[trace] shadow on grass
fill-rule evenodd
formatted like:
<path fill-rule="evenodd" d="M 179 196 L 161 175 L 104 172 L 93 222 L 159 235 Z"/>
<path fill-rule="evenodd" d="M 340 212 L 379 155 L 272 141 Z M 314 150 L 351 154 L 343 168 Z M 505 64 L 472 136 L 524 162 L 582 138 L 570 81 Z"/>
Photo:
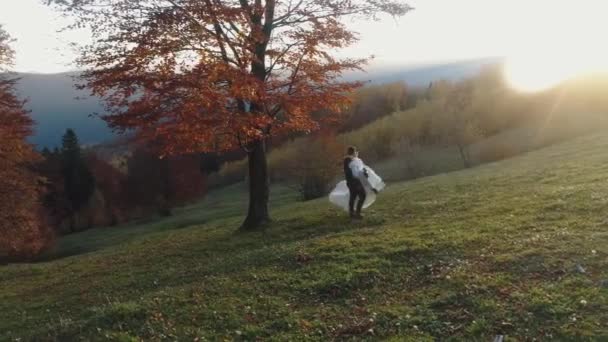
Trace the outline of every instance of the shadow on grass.
<path fill-rule="evenodd" d="M 51 261 L 73 256 L 87 254 L 132 241 L 144 236 L 163 231 L 178 230 L 205 225 L 209 222 L 239 217 L 243 212 L 246 203 L 244 195 L 247 191 L 242 183 L 209 193 L 202 201 L 183 207 L 174 209 L 174 216 L 164 217 L 157 216 L 136 220 L 120 226 L 110 227 L 102 227 L 68 235 L 61 237 L 57 246 L 30 262 L 39 263 Z M 277 202 L 283 204 L 295 202 L 293 194 L 278 183 L 272 190 L 275 195 L 273 202 Z M 238 231 L 238 226 L 233 228 Z"/>
<path fill-rule="evenodd" d="M 31 263 L 41 263 L 53 261 L 69 257 L 91 253 L 116 245 L 116 244 L 129 242 L 151 233 L 174 230 L 180 230 L 197 226 L 205 225 L 208 221 L 207 219 L 181 219 L 168 218 L 160 221 L 148 220 L 144 220 L 132 223 L 125 226 L 97 228 L 87 231 L 72 234 L 62 237 L 63 241 L 58 245 L 34 259 L 29 261 Z M 156 222 L 151 224 L 147 222 Z"/>

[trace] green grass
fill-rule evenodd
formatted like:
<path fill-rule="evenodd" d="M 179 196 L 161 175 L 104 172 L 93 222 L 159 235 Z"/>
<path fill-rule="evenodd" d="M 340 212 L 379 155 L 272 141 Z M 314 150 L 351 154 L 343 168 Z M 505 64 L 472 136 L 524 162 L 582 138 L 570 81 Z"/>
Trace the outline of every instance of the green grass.
<path fill-rule="evenodd" d="M 180 210 L 174 218 L 152 223 L 85 232 L 64 238 L 51 256 L 73 255 L 42 263 L 6 266 L 0 269 L 0 340 L 108 340 L 125 341 L 320 340 L 489 340 L 501 333 L 509 340 L 608 340 L 608 152 L 608 135 L 593 135 L 496 163 L 408 182 L 391 184 L 361 222 L 350 222 L 342 212 L 330 207 L 325 199 L 303 203 L 295 201 L 296 195 L 283 188 L 276 189 L 273 202 L 273 223 L 262 233 L 237 233 L 246 196 L 238 186 L 212 195 L 203 203 Z M 584 273 L 577 271 L 577 264 L 586 269 Z"/>
<path fill-rule="evenodd" d="M 154 218 L 123 226 L 92 229 L 78 234 L 69 235 L 59 240 L 55 248 L 42 256 L 41 260 L 46 260 L 87 253 L 113 246 L 117 244 L 151 235 L 155 233 L 163 234 L 169 231 L 184 228 L 204 227 L 205 223 L 218 219 L 238 216 L 247 210 L 248 199 L 247 190 L 245 184 L 235 184 L 210 194 L 206 199 L 198 203 L 174 210 L 173 216 L 162 218 Z M 297 202 L 297 194 L 287 187 L 283 186 L 274 186 L 271 201 L 271 206 Z"/>

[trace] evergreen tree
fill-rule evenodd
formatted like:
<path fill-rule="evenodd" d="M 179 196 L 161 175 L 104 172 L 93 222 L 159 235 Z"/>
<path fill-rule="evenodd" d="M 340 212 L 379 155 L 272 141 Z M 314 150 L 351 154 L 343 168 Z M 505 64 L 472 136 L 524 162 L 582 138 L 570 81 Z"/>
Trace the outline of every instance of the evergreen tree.
<path fill-rule="evenodd" d="M 82 156 L 80 146 L 75 132 L 71 129 L 67 129 L 62 139 L 62 147 L 61 151 L 62 163 L 62 168 L 64 180 L 65 193 L 69 203 L 72 217 L 71 228 L 73 229 L 74 221 L 73 223 L 74 214 L 87 205 L 95 189 L 95 182 L 92 174 Z"/>
<path fill-rule="evenodd" d="M 41 154 L 46 158 L 49 158 L 50 157 L 52 152 L 46 147 L 44 147 L 42 151 L 41 150 Z"/>

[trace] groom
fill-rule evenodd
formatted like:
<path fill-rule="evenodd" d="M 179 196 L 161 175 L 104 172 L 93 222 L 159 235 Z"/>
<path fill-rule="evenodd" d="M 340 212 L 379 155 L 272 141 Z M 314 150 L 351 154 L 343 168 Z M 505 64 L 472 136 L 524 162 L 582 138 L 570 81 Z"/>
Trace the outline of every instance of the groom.
<path fill-rule="evenodd" d="M 366 198 L 366 191 L 359 177 L 363 176 L 368 177 L 367 170 L 364 168 L 363 163 L 358 157 L 358 152 L 355 147 L 352 146 L 347 148 L 347 154 L 344 160 L 344 172 L 347 185 L 350 193 L 349 202 L 349 213 L 351 218 L 358 219 L 362 219 L 361 211 Z M 355 212 L 355 202 L 358 200 Z"/>

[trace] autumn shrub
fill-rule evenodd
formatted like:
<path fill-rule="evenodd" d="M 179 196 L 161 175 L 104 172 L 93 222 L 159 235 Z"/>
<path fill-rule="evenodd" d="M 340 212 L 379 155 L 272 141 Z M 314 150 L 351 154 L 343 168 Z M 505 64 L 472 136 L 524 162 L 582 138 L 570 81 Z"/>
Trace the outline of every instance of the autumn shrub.
<path fill-rule="evenodd" d="M 317 137 L 312 137 L 298 140 L 292 147 L 294 152 L 292 158 L 286 160 L 277 168 L 284 178 L 296 187 L 303 200 L 310 200 L 321 197 L 327 194 L 341 170 L 340 167 L 344 150 L 344 146 L 335 140 L 334 136 L 328 135 Z"/>
<path fill-rule="evenodd" d="M 126 194 L 130 207 L 137 211 L 147 214 L 155 212 L 164 216 L 172 215 L 171 209 L 176 206 L 185 204 L 202 197 L 206 190 L 206 176 L 200 171 L 200 161 L 197 155 L 180 155 L 161 158 L 155 150 L 147 147 L 142 147 L 135 150 L 128 162 L 128 170 L 125 182 Z"/>
<path fill-rule="evenodd" d="M 208 184 L 209 188 L 219 188 L 233 184 L 245 181 L 247 173 L 247 163 L 246 158 L 242 160 L 228 162 L 221 166 L 219 172 L 210 175 L 208 180 Z"/>
<path fill-rule="evenodd" d="M 185 205 L 201 198 L 207 192 L 207 175 L 203 174 L 198 166 L 200 161 L 198 156 L 193 154 L 186 154 L 169 157 L 167 160 L 168 164 L 168 180 L 170 192 L 169 200 L 172 206 Z"/>
<path fill-rule="evenodd" d="M 345 132 L 360 128 L 370 123 L 388 115 L 394 112 L 407 109 L 410 104 L 410 92 L 407 85 L 403 82 L 394 82 L 389 84 L 372 85 L 359 89 L 352 95 L 353 101 L 344 114 L 345 119 L 340 128 L 341 132 Z"/>
<path fill-rule="evenodd" d="M 52 244 L 54 236 L 47 214 L 42 205 L 41 198 L 43 189 L 40 185 L 41 179 L 26 166 L 1 162 L 0 164 L 0 260 L 21 260 L 33 258 Z M 5 156 L 0 149 L 0 161 Z M 0 126 L 0 136 L 3 131 Z"/>
<path fill-rule="evenodd" d="M 402 172 L 401 179 L 410 179 L 418 177 L 422 175 L 423 171 L 416 158 L 421 149 L 420 145 L 413 142 L 407 138 L 402 138 L 393 142 L 391 146 L 392 150 L 392 154 L 396 156 L 396 158 L 399 162 L 399 167 Z"/>

